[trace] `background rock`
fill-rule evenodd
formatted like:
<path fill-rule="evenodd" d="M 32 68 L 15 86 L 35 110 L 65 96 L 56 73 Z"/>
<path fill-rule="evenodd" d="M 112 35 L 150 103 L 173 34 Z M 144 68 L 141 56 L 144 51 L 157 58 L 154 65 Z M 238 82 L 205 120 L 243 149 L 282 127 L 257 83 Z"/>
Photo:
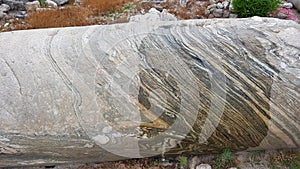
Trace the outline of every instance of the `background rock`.
<path fill-rule="evenodd" d="M 0 11 L 0 19 L 4 18 L 6 15 L 3 11 Z"/>
<path fill-rule="evenodd" d="M 0 7 L 0 11 L 4 12 L 8 12 L 10 9 L 9 5 L 5 4 L 1 4 Z"/>
<path fill-rule="evenodd" d="M 68 3 L 70 1 L 68 0 L 51 0 L 53 1 L 58 5 L 63 5 Z"/>
<path fill-rule="evenodd" d="M 40 8 L 40 2 L 38 1 L 35 1 L 31 2 L 27 2 L 25 5 L 26 11 L 29 12 L 36 11 L 37 8 Z"/>
<path fill-rule="evenodd" d="M 296 9 L 298 9 L 299 12 L 300 10 L 300 0 L 287 0 L 287 1 L 292 3 Z"/>
<path fill-rule="evenodd" d="M 58 7 L 56 3 L 54 1 L 50 0 L 46 0 L 45 3 L 47 8 L 57 9 Z"/>
<path fill-rule="evenodd" d="M 151 8 L 148 13 L 147 13 L 143 15 L 137 15 L 130 17 L 129 22 L 146 22 L 163 21 L 175 21 L 178 19 L 175 16 L 169 13 L 165 10 L 164 10 L 161 12 L 160 12 L 154 8 Z"/>
<path fill-rule="evenodd" d="M 208 164 L 201 164 L 197 166 L 196 169 L 212 169 L 212 167 Z"/>

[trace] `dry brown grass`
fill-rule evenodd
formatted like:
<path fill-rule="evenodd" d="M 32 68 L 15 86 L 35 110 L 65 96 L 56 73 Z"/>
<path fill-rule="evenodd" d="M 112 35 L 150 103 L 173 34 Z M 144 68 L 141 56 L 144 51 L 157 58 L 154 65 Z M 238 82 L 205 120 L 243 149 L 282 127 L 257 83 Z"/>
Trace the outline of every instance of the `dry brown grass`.
<path fill-rule="evenodd" d="M 25 21 L 28 25 L 28 28 L 42 28 L 59 27 L 78 26 L 89 25 L 88 18 L 91 14 L 91 12 L 85 9 L 77 7 L 69 7 L 64 9 L 50 10 L 38 11 L 31 13 L 26 17 Z"/>
<path fill-rule="evenodd" d="M 95 24 L 90 18 L 93 16 L 97 16 L 104 12 L 112 10 L 118 10 L 122 8 L 125 3 L 133 1 L 131 0 L 84 0 L 81 6 L 70 6 L 63 9 L 49 10 L 45 10 L 33 12 L 28 14 L 28 16 L 24 19 L 27 25 L 16 29 L 27 29 L 44 28 L 59 27 L 82 26 L 86 25 Z"/>
<path fill-rule="evenodd" d="M 82 6 L 89 8 L 92 11 L 96 13 L 99 13 L 111 10 L 119 10 L 124 4 L 128 2 L 132 2 L 134 0 L 83 0 Z"/>

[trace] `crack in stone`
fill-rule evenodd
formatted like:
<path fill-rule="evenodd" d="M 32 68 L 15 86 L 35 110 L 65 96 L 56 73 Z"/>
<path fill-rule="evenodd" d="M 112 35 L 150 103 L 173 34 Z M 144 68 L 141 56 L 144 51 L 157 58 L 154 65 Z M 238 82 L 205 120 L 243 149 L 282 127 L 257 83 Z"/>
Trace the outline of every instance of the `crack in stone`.
<path fill-rule="evenodd" d="M 19 88 L 19 92 L 22 96 L 23 94 L 21 86 L 19 79 L 16 74 L 16 73 L 11 66 L 5 59 L 4 61 L 5 63 L 8 67 L 17 81 Z"/>
<path fill-rule="evenodd" d="M 61 30 L 57 30 L 54 34 L 51 34 L 51 38 L 50 38 L 48 43 L 46 55 L 47 55 L 50 62 L 55 71 L 60 77 L 63 81 L 63 82 L 69 89 L 72 92 L 74 101 L 73 102 L 73 108 L 79 125 L 84 135 L 89 138 L 84 128 L 81 123 L 82 121 L 82 120 L 79 115 L 81 113 L 79 108 L 81 104 L 82 100 L 81 96 L 78 90 L 77 89 L 68 78 L 67 76 L 58 65 L 55 59 L 53 58 L 51 50 L 52 46 L 52 42 L 54 38 L 58 33 Z M 81 137 L 80 133 L 77 133 L 79 137 L 80 135 Z"/>

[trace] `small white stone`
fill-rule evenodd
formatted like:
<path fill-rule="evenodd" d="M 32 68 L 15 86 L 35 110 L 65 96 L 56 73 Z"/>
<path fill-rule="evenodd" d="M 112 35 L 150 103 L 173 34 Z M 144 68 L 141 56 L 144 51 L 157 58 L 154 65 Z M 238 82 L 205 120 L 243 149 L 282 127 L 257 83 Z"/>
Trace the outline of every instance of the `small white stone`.
<path fill-rule="evenodd" d="M 40 2 L 38 1 L 35 1 L 31 2 L 27 2 L 25 5 L 25 7 L 27 12 L 36 11 L 37 8 L 40 8 Z"/>
<path fill-rule="evenodd" d="M 189 168 L 191 169 L 195 169 L 198 163 L 199 164 L 201 162 L 199 157 L 195 156 L 193 158 L 189 159 Z"/>
<path fill-rule="evenodd" d="M 211 5 L 216 3 L 216 0 L 210 0 L 210 3 Z"/>
<path fill-rule="evenodd" d="M 212 167 L 208 164 L 201 164 L 197 166 L 196 169 L 212 169 Z"/>
<path fill-rule="evenodd" d="M 2 136 L 0 136 L 0 141 L 2 141 L 6 142 L 10 141 L 10 140 Z"/>
<path fill-rule="evenodd" d="M 84 145 L 84 148 L 91 148 L 95 145 L 92 144 L 88 144 L 88 143 Z"/>
<path fill-rule="evenodd" d="M 59 112 L 56 110 L 54 110 L 53 113 L 54 115 L 58 115 Z"/>
<path fill-rule="evenodd" d="M 284 69 L 288 66 L 283 62 L 281 62 L 280 65 L 281 68 Z"/>
<path fill-rule="evenodd" d="M 106 134 L 111 132 L 112 131 L 112 127 L 111 126 L 107 126 L 103 128 L 102 131 L 102 132 Z"/>
<path fill-rule="evenodd" d="M 239 16 L 235 14 L 230 13 L 232 14 L 229 14 L 229 18 L 237 18 Z"/>
<path fill-rule="evenodd" d="M 234 8 L 232 4 L 230 4 L 228 9 L 229 9 L 231 12 Z"/>
<path fill-rule="evenodd" d="M 217 5 L 217 8 L 221 9 L 224 8 L 223 4 L 219 2 Z"/>
<path fill-rule="evenodd" d="M 229 3 L 228 1 L 224 1 L 223 3 L 222 1 L 223 8 L 227 9 L 226 8 L 228 7 Z"/>
<path fill-rule="evenodd" d="M 103 144 L 107 144 L 109 141 L 110 140 L 107 136 L 103 135 L 98 135 L 92 138 L 96 143 Z"/>
<path fill-rule="evenodd" d="M 48 8 L 53 8 L 54 9 L 58 8 L 58 7 L 56 3 L 50 0 L 46 0 L 45 3 Z"/>
<path fill-rule="evenodd" d="M 195 4 L 197 6 L 202 7 L 206 5 L 208 3 L 204 1 L 196 1 Z"/>
<path fill-rule="evenodd" d="M 159 14 L 160 13 L 156 8 L 152 8 L 147 12 L 150 13 L 158 13 Z"/>
<path fill-rule="evenodd" d="M 4 12 L 8 12 L 10 10 L 10 6 L 6 4 L 1 4 L 0 7 L 0 11 Z"/>
<path fill-rule="evenodd" d="M 207 10 L 209 10 L 217 7 L 217 4 L 212 4 L 211 6 L 210 4 L 207 8 Z"/>
<path fill-rule="evenodd" d="M 205 9 L 207 10 L 205 10 L 205 15 L 209 15 L 210 14 L 210 10 Z"/>
<path fill-rule="evenodd" d="M 3 11 L 0 11 L 0 19 L 4 18 L 6 15 Z"/>
<path fill-rule="evenodd" d="M 255 16 L 251 18 L 255 21 L 263 22 L 262 21 L 264 20 L 262 18 L 258 16 Z"/>
<path fill-rule="evenodd" d="M 112 136 L 116 138 L 118 138 L 122 137 L 122 134 L 118 132 L 119 133 L 113 133 Z"/>
<path fill-rule="evenodd" d="M 287 8 L 293 8 L 293 4 L 288 2 L 285 3 L 284 4 L 283 2 L 282 7 Z"/>

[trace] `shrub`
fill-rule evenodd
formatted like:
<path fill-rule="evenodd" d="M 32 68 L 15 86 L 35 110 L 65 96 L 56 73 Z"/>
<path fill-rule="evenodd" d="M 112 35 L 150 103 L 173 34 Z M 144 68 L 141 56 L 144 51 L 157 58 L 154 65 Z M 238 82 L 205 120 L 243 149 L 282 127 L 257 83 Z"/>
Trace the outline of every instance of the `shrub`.
<path fill-rule="evenodd" d="M 233 12 L 237 14 L 240 17 L 263 16 L 262 17 L 269 15 L 267 14 L 279 8 L 279 4 L 282 3 L 278 0 L 232 0 L 233 10 Z"/>

